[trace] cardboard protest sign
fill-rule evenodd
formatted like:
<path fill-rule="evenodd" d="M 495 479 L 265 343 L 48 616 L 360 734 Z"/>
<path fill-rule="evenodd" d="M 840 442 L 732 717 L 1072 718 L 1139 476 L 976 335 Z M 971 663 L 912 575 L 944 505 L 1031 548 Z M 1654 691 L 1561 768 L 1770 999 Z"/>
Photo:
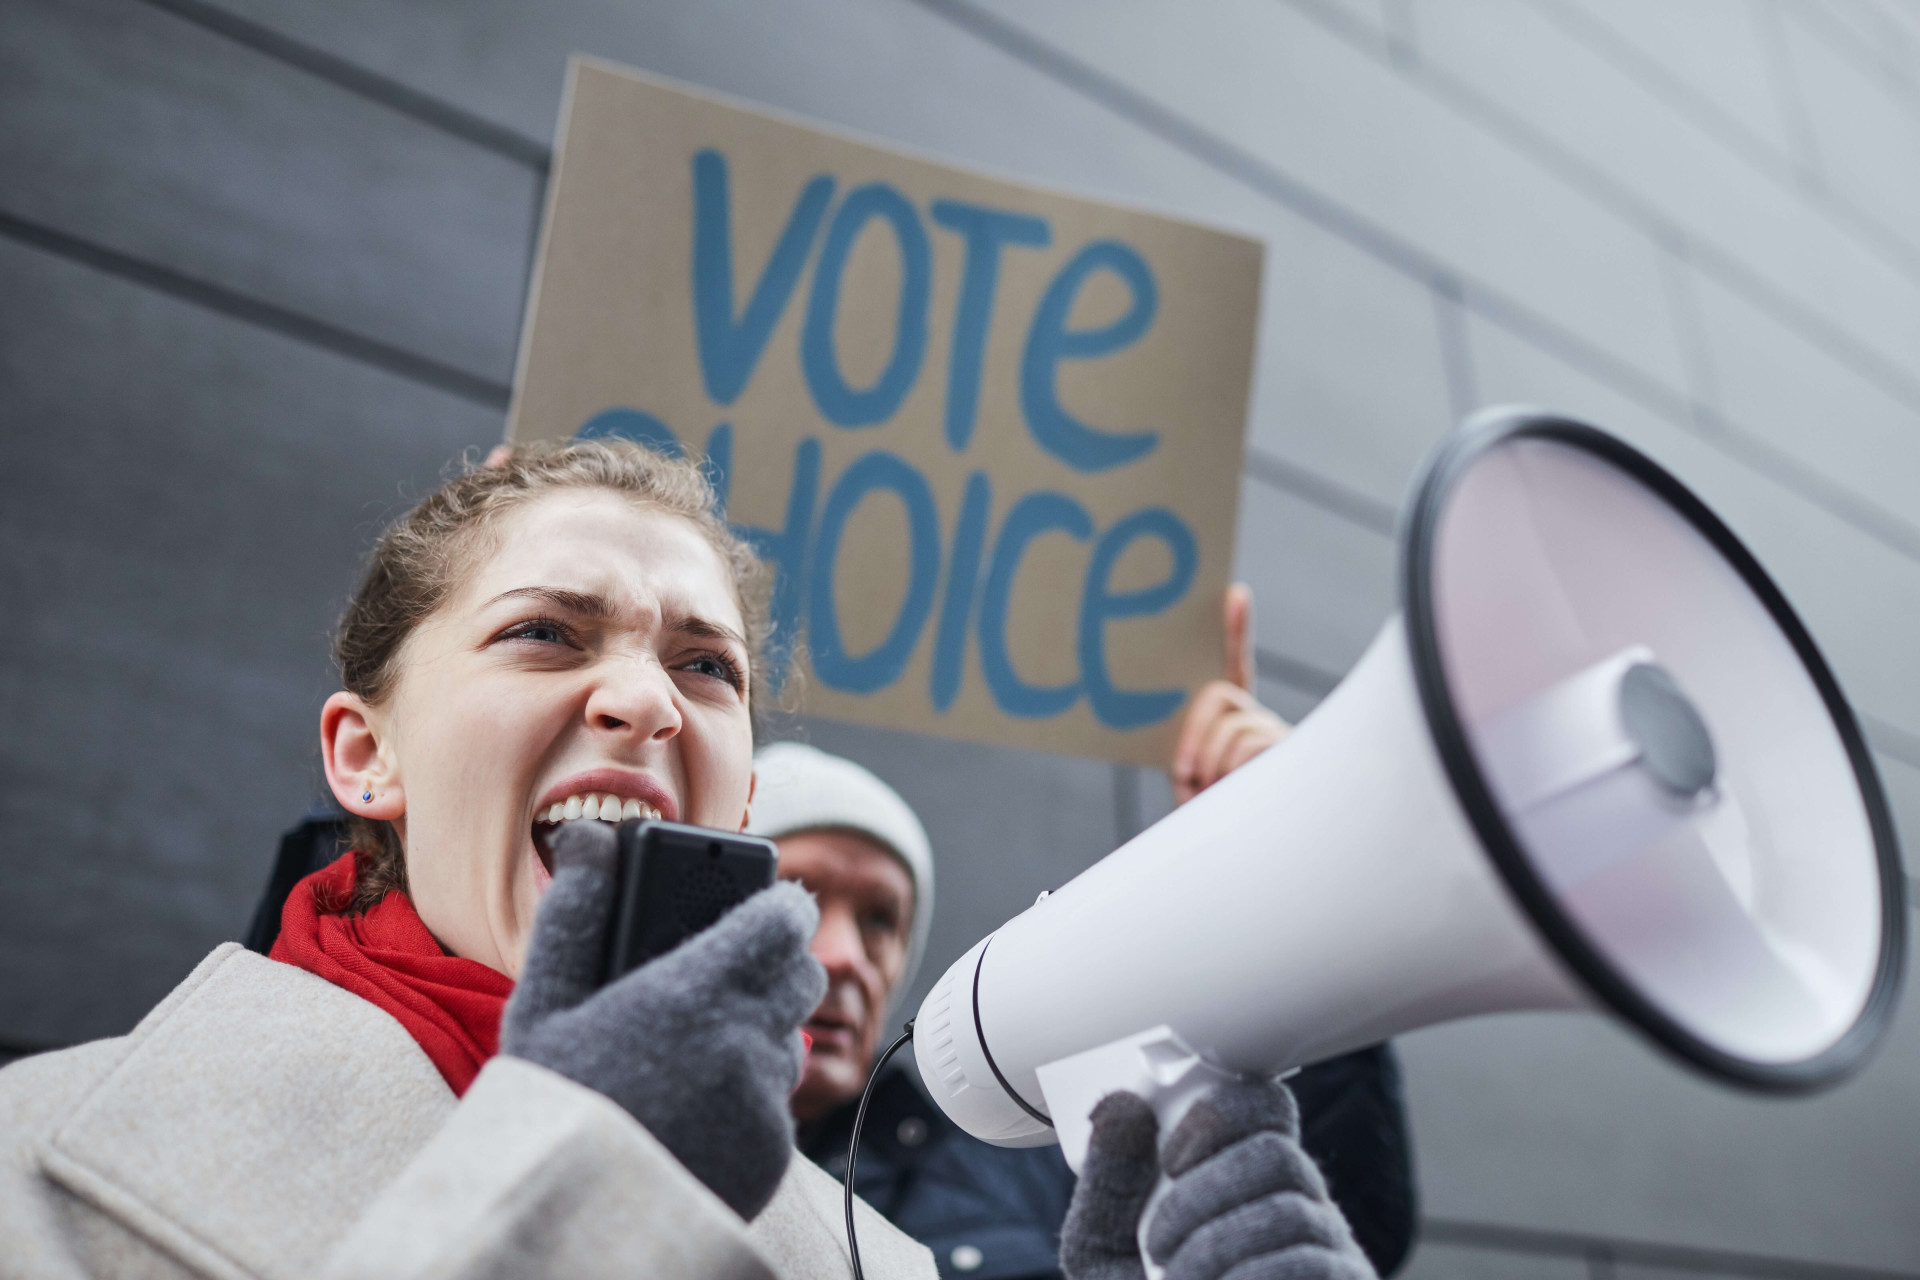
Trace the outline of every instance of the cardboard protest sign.
<path fill-rule="evenodd" d="M 1143 764 L 1164 764 L 1187 692 L 1221 671 L 1220 601 L 1229 572 L 1263 251 L 1243 237 L 957 169 L 579 58 L 573 64 L 508 430 L 511 441 L 621 434 L 706 455 L 733 521 L 777 567 L 776 635 L 803 640 L 805 711 L 854 721 Z"/>

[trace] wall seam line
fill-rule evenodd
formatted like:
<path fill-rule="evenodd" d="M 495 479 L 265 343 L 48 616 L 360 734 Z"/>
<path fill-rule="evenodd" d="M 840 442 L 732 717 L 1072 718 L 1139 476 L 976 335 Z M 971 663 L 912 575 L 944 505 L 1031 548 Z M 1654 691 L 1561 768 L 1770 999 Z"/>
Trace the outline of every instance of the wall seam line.
<path fill-rule="evenodd" d="M 0 237 L 195 306 L 490 408 L 504 411 L 510 392 L 506 385 L 384 341 L 236 291 L 7 212 L 0 209 Z"/>
<path fill-rule="evenodd" d="M 1454 273 L 1422 251 L 1230 143 L 1216 137 L 1123 84 L 964 0 L 910 0 L 1150 133 L 1429 288 Z M 1682 397 L 1663 389 L 1650 399 L 1645 387 L 1651 379 L 1611 357 L 1597 357 L 1594 348 L 1523 305 L 1479 283 L 1461 279 L 1468 307 L 1539 349 L 1558 356 L 1641 403 L 1650 405 L 1675 425 L 1753 470 L 1751 456 L 1773 457 L 1764 450 L 1725 449 L 1731 436 L 1725 431 L 1702 433 Z M 1772 469 L 1758 472 L 1908 558 L 1920 559 L 1920 530 L 1882 512 L 1854 494 L 1810 481 L 1814 474 L 1794 461 L 1790 470 L 1806 484 L 1788 482 Z M 1669 400 L 1683 405 L 1678 414 L 1666 405 Z"/>
<path fill-rule="evenodd" d="M 1364 42 L 1354 40 L 1341 26 L 1324 19 L 1315 0 L 1280 0 L 1330 32 L 1480 123 L 1484 131 L 1511 146 L 1658 245 L 1665 240 L 1690 244 L 1694 262 L 1831 357 L 1848 365 L 1854 372 L 1920 412 L 1920 383 L 1897 364 L 1806 308 L 1731 255 L 1694 235 L 1689 229 L 1641 199 L 1628 188 L 1534 129 L 1457 77 L 1423 60 L 1408 69 L 1383 60 Z M 1920 286 L 1920 249 L 1904 261 L 1880 255 Z"/>
<path fill-rule="evenodd" d="M 204 0 L 135 0 L 342 90 L 543 174 L 550 168 L 551 150 L 543 143 L 445 101 Z"/>
<path fill-rule="evenodd" d="M 1442 1244 L 1526 1255 L 1589 1260 L 1599 1254 L 1611 1262 L 1724 1275 L 1729 1271 L 1756 1280 L 1920 1280 L 1920 1272 L 1899 1271 L 1695 1246 L 1679 1245 L 1589 1233 L 1520 1227 L 1458 1219 L 1427 1217 L 1420 1224 L 1420 1238 Z"/>

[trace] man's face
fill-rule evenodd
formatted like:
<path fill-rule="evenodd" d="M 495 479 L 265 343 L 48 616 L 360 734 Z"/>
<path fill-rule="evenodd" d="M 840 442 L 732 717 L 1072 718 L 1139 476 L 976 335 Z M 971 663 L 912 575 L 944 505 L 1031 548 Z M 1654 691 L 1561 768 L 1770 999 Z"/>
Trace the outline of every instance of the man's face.
<path fill-rule="evenodd" d="M 889 999 L 904 970 L 914 907 L 914 884 L 906 867 L 878 843 L 850 830 L 829 828 L 796 833 L 779 839 L 779 877 L 799 881 L 817 898 L 822 922 L 810 949 L 826 970 L 830 984 L 823 1001 L 803 1027 L 813 1041 L 800 1084 L 791 1099 L 795 1119 L 806 1124 L 857 1098 L 863 1090 Z"/>

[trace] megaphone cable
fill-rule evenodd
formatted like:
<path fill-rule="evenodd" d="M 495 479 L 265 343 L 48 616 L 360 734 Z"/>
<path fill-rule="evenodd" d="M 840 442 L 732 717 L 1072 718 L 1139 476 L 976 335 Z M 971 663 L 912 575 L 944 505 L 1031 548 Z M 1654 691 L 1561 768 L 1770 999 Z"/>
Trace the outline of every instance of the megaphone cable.
<path fill-rule="evenodd" d="M 855 1116 L 849 1148 L 844 1188 L 845 1217 L 853 1280 L 864 1280 L 854 1217 L 854 1182 L 858 1145 L 869 1103 L 880 1073 L 894 1054 L 912 1040 L 915 1021 L 911 1019 L 905 1023 L 902 1033 L 877 1059 L 872 1069 Z"/>

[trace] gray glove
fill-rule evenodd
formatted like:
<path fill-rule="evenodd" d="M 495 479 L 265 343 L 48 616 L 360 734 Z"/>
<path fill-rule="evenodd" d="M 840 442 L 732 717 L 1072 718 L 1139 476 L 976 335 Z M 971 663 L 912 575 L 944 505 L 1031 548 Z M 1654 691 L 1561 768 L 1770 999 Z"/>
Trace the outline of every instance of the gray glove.
<path fill-rule="evenodd" d="M 1248 1082 L 1218 1086 L 1193 1105 L 1156 1158 L 1157 1123 L 1147 1103 L 1128 1093 L 1110 1095 L 1094 1110 L 1092 1140 L 1062 1233 L 1061 1263 L 1068 1280 L 1140 1280 L 1144 1275 L 1136 1238 L 1139 1218 L 1163 1162 L 1171 1184 L 1149 1219 L 1147 1249 L 1171 1280 L 1215 1280 L 1231 1272 L 1234 1280 L 1375 1280 L 1375 1274 L 1312 1161 L 1300 1145 L 1297 1109 L 1289 1091 L 1276 1083 Z"/>
<path fill-rule="evenodd" d="M 752 1219 L 771 1200 L 786 1170 L 795 1135 L 787 1098 L 799 1081 L 805 1053 L 799 1027 L 823 997 L 828 979 L 807 949 L 819 922 L 817 907 L 800 886 L 783 882 L 754 895 L 680 947 L 599 988 L 616 878 L 617 841 L 612 827 L 592 820 L 568 823 L 549 840 L 555 873 L 538 913 L 525 965 L 502 1019 L 501 1052 L 542 1065 L 612 1099 L 649 1130 L 686 1168 L 745 1219 Z"/>

